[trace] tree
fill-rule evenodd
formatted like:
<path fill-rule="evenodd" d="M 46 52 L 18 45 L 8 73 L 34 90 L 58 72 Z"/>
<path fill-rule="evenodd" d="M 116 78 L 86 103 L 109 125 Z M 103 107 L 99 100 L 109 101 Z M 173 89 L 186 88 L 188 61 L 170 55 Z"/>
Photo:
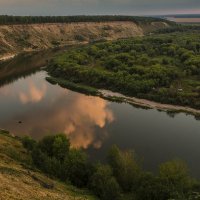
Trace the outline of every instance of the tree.
<path fill-rule="evenodd" d="M 39 142 L 38 147 L 43 153 L 50 157 L 54 157 L 62 162 L 64 161 L 64 159 L 69 151 L 70 144 L 68 138 L 63 134 L 60 134 L 52 136 L 47 136 L 45 137 Z"/>
<path fill-rule="evenodd" d="M 25 148 L 29 151 L 31 151 L 35 148 L 36 144 L 36 141 L 31 138 L 32 137 L 26 136 L 22 138 L 22 143 Z"/>
<path fill-rule="evenodd" d="M 143 173 L 139 180 L 138 187 L 135 191 L 132 191 L 134 196 L 136 196 L 136 199 L 139 200 L 167 200 L 168 198 L 168 189 L 162 183 L 159 178 L 160 177 L 157 177 L 151 173 L 144 172 L 146 173 Z"/>
<path fill-rule="evenodd" d="M 71 149 L 68 154 L 64 161 L 63 170 L 63 177 L 67 180 L 68 180 L 73 184 L 80 187 L 86 186 L 88 184 L 88 180 L 90 175 L 91 166 L 90 166 L 88 161 L 87 156 L 83 151 L 76 149 Z"/>
<path fill-rule="evenodd" d="M 98 165 L 96 171 L 91 178 L 90 182 L 90 186 L 94 193 L 98 196 L 103 200 L 118 200 L 120 197 L 120 189 L 119 185 L 116 180 L 112 175 L 112 169 L 107 165 Z"/>
<path fill-rule="evenodd" d="M 113 173 L 117 180 L 119 184 L 125 192 L 128 192 L 132 190 L 132 188 L 137 187 L 137 185 L 139 178 L 141 170 L 137 162 L 134 154 L 133 151 L 123 151 L 125 152 L 120 151 L 118 147 L 117 146 L 113 146 L 110 151 L 108 157 L 108 161 L 113 170 Z"/>
<path fill-rule="evenodd" d="M 160 165 L 159 170 L 159 177 L 163 185 L 165 185 L 169 192 L 169 198 L 174 198 L 178 196 L 184 196 L 191 188 L 192 184 L 192 180 L 189 176 L 188 169 L 186 163 L 180 160 L 171 160 L 173 161 L 169 161 Z"/>

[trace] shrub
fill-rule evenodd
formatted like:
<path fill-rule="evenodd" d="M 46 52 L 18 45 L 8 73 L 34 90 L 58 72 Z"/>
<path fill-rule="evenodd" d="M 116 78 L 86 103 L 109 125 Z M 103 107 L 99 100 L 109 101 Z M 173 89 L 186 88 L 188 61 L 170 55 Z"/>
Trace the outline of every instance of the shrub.
<path fill-rule="evenodd" d="M 168 198 L 168 189 L 162 183 L 159 178 L 150 173 L 144 173 L 141 177 L 138 184 L 138 188 L 137 189 L 132 191 L 137 200 L 167 200 Z"/>
<path fill-rule="evenodd" d="M 107 165 L 99 165 L 97 168 L 96 172 L 93 175 L 90 182 L 90 186 L 94 193 L 98 196 L 103 200 L 109 200 L 114 199 L 116 200 L 120 198 L 120 189 L 119 185 L 116 180 L 112 175 L 112 169 Z"/>
<path fill-rule="evenodd" d="M 83 35 L 79 34 L 78 34 L 74 36 L 75 40 L 81 41 L 85 41 L 86 39 Z"/>
<path fill-rule="evenodd" d="M 87 156 L 83 151 L 75 149 L 71 149 L 65 159 L 63 167 L 64 177 L 70 181 L 73 184 L 80 187 L 86 186 L 88 182 L 90 171 L 90 165 L 89 167 Z"/>
<path fill-rule="evenodd" d="M 182 161 L 178 160 L 172 160 L 174 161 L 169 161 L 160 165 L 159 170 L 159 177 L 163 186 L 164 184 L 165 186 L 168 190 L 168 194 L 169 198 L 176 198 L 177 196 L 180 197 L 180 196 L 183 197 L 191 190 L 192 184 L 192 180 L 189 176 L 187 165 Z"/>
<path fill-rule="evenodd" d="M 32 137 L 26 136 L 22 138 L 22 142 L 23 146 L 29 151 L 32 151 L 36 145 L 36 141 L 31 138 Z"/>
<path fill-rule="evenodd" d="M 45 137 L 39 142 L 38 147 L 43 153 L 50 157 L 54 157 L 61 161 L 65 161 L 64 160 L 66 156 L 69 151 L 70 144 L 68 139 L 67 139 L 66 135 L 62 134 L 57 134 L 59 135 L 51 136 L 47 136 Z"/>
<path fill-rule="evenodd" d="M 127 192 L 132 190 L 132 188 L 137 186 L 141 170 L 135 158 L 135 156 L 133 152 L 131 151 L 126 151 L 124 152 L 120 151 L 118 147 L 117 146 L 113 146 L 110 151 L 108 158 L 109 163 L 113 170 L 113 173 L 123 190 Z"/>

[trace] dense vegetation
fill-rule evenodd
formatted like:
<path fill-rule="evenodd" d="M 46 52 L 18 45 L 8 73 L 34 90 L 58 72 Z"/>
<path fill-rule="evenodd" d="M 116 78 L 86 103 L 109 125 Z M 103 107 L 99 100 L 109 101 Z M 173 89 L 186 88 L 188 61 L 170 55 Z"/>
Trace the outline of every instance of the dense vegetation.
<path fill-rule="evenodd" d="M 115 91 L 128 95 L 160 102 L 188 106 L 199 109 L 200 107 L 200 43 L 199 32 L 193 32 L 179 33 L 166 34 L 157 34 L 149 36 L 135 38 L 110 42 L 99 43 L 79 48 L 75 48 L 60 55 L 54 58 L 49 65 L 48 70 L 50 74 L 55 77 L 60 78 L 76 83 L 83 84 L 99 88 L 109 89 Z"/>
<path fill-rule="evenodd" d="M 166 22 L 170 24 L 175 24 L 173 23 L 163 19 L 148 17 L 125 16 L 79 16 L 16 16 L 0 15 L 0 24 L 21 24 L 40 23 L 62 23 L 81 22 L 98 22 L 117 21 L 132 21 L 138 24 L 141 23 L 149 23 L 158 21 L 159 22 Z"/>
<path fill-rule="evenodd" d="M 163 33 L 161 34 L 165 33 L 168 34 L 166 33 L 182 32 L 189 32 L 193 31 L 194 34 L 194 32 L 198 33 L 200 31 L 200 27 L 199 23 L 197 26 L 197 24 L 191 25 L 193 24 L 183 25 L 177 24 L 176 26 L 172 26 L 161 29 L 155 30 L 154 33 Z"/>
<path fill-rule="evenodd" d="M 68 80 L 59 79 L 51 77 L 46 77 L 46 80 L 52 84 L 58 84 L 62 87 L 70 89 L 74 91 L 81 92 L 85 94 L 92 95 L 99 95 L 99 93 L 97 89 L 87 86 L 73 83 L 74 82 L 66 81 Z"/>
<path fill-rule="evenodd" d="M 179 14 L 175 15 L 167 15 L 167 17 L 171 17 L 180 18 L 200 18 L 200 15 L 198 14 Z M 165 15 L 165 17 L 166 17 L 166 16 Z"/>
<path fill-rule="evenodd" d="M 186 165 L 183 161 L 175 160 L 164 163 L 159 166 L 158 174 L 155 175 L 142 169 L 141 165 L 133 151 L 121 151 L 117 146 L 113 146 L 110 150 L 106 164 L 97 163 L 93 163 L 88 160 L 88 157 L 82 150 L 70 148 L 70 143 L 66 136 L 62 134 L 52 136 L 46 136 L 41 141 L 37 142 L 28 137 L 23 138 L 22 141 L 24 146 L 32 156 L 33 164 L 34 165 L 45 173 L 64 182 L 70 182 L 76 186 L 81 187 L 87 187 L 103 200 L 116 200 L 120 199 L 135 200 L 165 200 L 172 199 L 176 200 L 197 199 L 200 191 L 200 184 L 189 176 L 188 170 Z"/>
<path fill-rule="evenodd" d="M 0 129 L 0 199 L 3 200 L 61 200 L 65 199 L 70 200 L 97 200 L 98 198 L 94 195 L 87 189 L 82 188 L 78 188 L 70 184 L 65 183 L 58 180 L 54 178 L 50 179 L 47 173 L 47 175 L 43 173 L 32 165 L 32 161 L 31 156 L 26 150 L 21 142 L 21 138 L 11 135 L 8 131 Z"/>

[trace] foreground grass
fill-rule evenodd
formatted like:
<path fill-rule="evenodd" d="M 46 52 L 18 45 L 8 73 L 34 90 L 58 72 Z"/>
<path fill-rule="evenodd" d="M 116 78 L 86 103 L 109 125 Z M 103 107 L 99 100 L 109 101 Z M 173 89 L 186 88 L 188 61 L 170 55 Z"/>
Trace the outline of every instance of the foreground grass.
<path fill-rule="evenodd" d="M 93 200 L 98 199 L 93 196 L 89 194 L 88 190 L 81 190 L 69 185 L 64 184 L 56 180 L 51 179 L 46 176 L 39 171 L 31 167 L 31 158 L 23 147 L 21 142 L 18 138 L 13 137 L 6 132 L 0 130 L 0 200 L 17 200 L 21 199 L 38 200 L 44 199 L 42 200 Z"/>

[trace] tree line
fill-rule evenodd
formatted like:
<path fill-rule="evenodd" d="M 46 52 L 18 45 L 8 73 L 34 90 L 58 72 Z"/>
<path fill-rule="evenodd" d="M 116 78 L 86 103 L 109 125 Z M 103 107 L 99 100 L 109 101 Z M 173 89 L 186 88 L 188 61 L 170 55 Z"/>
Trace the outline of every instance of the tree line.
<path fill-rule="evenodd" d="M 123 151 L 114 145 L 110 150 L 107 156 L 107 162 L 103 164 L 100 162 L 93 162 L 89 161 L 88 156 L 82 149 L 75 149 L 70 146 L 70 142 L 65 134 L 57 134 L 59 135 L 47 136 L 38 142 L 29 137 L 22 138 L 22 143 L 32 157 L 32 166 L 39 169 L 51 177 L 56 178 L 66 183 L 70 183 L 78 187 L 83 187 L 89 189 L 102 200 L 168 200 L 170 199 L 179 200 L 198 199 L 200 190 L 200 183 L 189 175 L 186 163 L 180 160 L 174 160 L 166 162 L 160 165 L 157 174 L 153 174 L 142 169 L 141 163 L 135 153 L 130 150 Z"/>
<path fill-rule="evenodd" d="M 185 33 L 186 32 L 190 32 L 192 31 L 198 33 L 200 30 L 200 26 L 198 25 L 182 25 L 178 24 L 175 26 L 171 26 L 166 28 L 160 29 L 154 31 L 155 34 L 159 34 L 157 33 L 162 34 L 160 33 L 165 34 L 179 32 Z"/>
<path fill-rule="evenodd" d="M 161 21 L 169 23 L 173 23 L 166 20 L 157 18 L 147 17 L 127 16 L 110 16 L 112 15 L 106 16 L 84 16 L 86 15 L 78 16 L 14 16 L 4 15 L 0 15 L 0 24 L 12 24 L 10 25 L 17 24 L 26 24 L 45 23 L 63 23 L 82 22 L 98 22 L 117 21 L 132 21 L 138 24 L 143 23 L 149 23 L 157 21 Z"/>

